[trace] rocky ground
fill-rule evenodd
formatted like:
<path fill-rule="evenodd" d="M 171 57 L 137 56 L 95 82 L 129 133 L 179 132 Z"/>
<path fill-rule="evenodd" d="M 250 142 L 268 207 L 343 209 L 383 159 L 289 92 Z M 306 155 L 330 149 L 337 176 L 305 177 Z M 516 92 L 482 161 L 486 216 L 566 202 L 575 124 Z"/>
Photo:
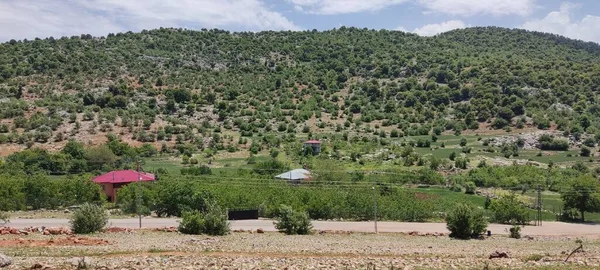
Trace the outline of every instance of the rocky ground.
<path fill-rule="evenodd" d="M 135 231 L 133 232 L 103 233 L 85 237 L 60 235 L 46 236 L 40 234 L 20 235 L 1 235 L 0 240 L 0 251 L 12 258 L 12 264 L 6 269 L 74 269 L 78 267 L 90 269 L 432 269 L 483 269 L 487 266 L 491 269 L 503 268 L 510 269 L 535 268 L 556 269 L 581 269 L 600 268 L 600 241 L 594 237 L 587 237 L 583 243 L 583 252 L 576 252 L 565 264 L 564 259 L 579 245 L 571 237 L 528 237 L 521 239 L 511 239 L 504 236 L 496 236 L 480 240 L 463 241 L 450 239 L 446 236 L 417 236 L 395 233 L 372 234 L 360 233 L 318 233 L 307 236 L 286 236 L 278 233 L 236 232 L 224 237 L 182 235 L 174 232 Z M 490 254 L 496 251 L 506 252 L 511 258 L 489 259 Z"/>

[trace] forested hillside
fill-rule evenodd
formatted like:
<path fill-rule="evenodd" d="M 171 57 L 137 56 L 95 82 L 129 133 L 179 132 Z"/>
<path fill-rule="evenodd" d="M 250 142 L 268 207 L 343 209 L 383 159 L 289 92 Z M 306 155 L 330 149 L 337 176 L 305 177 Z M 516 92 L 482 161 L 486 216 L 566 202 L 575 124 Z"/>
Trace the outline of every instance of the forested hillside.
<path fill-rule="evenodd" d="M 207 148 L 236 151 L 243 139 L 234 143 L 232 133 L 250 137 L 255 135 L 304 132 L 311 136 L 318 134 L 376 134 L 383 138 L 435 134 L 447 131 L 458 135 L 465 130 L 516 129 L 558 129 L 577 136 L 600 133 L 598 95 L 600 88 L 600 46 L 548 34 L 491 27 L 456 30 L 433 37 L 424 37 L 396 31 L 378 31 L 343 27 L 329 31 L 234 33 L 218 30 L 197 31 L 168 29 L 112 34 L 99 38 L 88 35 L 28 41 L 11 41 L 0 45 L 0 118 L 0 143 L 23 146 L 54 142 L 54 147 L 70 137 L 93 145 L 105 140 L 105 134 L 112 133 L 129 142 L 186 142 L 201 150 Z"/>

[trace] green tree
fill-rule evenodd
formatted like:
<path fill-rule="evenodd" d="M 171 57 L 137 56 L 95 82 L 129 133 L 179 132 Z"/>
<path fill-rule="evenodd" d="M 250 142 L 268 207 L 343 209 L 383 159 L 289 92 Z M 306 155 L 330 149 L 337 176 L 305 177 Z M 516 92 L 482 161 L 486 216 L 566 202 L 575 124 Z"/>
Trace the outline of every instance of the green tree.
<path fill-rule="evenodd" d="M 529 221 L 529 215 L 526 208 L 518 199 L 517 195 L 513 193 L 512 194 L 503 196 L 497 200 L 493 200 L 489 208 L 492 214 L 492 221 L 498 223 L 526 225 Z"/>
<path fill-rule="evenodd" d="M 108 146 L 104 145 L 93 147 L 86 149 L 84 156 L 87 161 L 90 168 L 94 169 L 111 168 L 114 164 L 118 157 L 112 152 Z"/>
<path fill-rule="evenodd" d="M 585 222 L 585 212 L 600 212 L 600 186 L 597 180 L 593 176 L 586 174 L 569 180 L 565 187 L 561 192 L 561 197 L 563 200 L 565 208 L 570 208 L 577 209 L 581 215 L 581 221 Z"/>

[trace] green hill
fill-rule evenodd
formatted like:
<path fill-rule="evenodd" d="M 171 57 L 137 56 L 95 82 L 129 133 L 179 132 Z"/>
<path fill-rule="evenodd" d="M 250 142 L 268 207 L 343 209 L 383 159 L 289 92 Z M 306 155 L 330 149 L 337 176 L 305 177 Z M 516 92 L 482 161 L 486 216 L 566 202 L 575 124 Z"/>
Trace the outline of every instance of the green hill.
<path fill-rule="evenodd" d="M 330 31 L 235 33 L 218 30 L 195 31 L 176 29 L 163 29 L 113 34 L 98 38 L 88 35 L 7 42 L 0 45 L 0 118 L 0 143 L 21 145 L 63 141 L 70 137 L 93 143 L 111 131 L 126 140 L 159 143 L 179 134 L 178 142 L 193 142 L 198 149 L 211 148 L 224 149 L 229 145 L 238 146 L 231 140 L 202 140 L 215 134 L 251 136 L 257 134 L 306 132 L 369 135 L 365 132 L 387 135 L 424 135 L 446 131 L 458 133 L 471 129 L 483 132 L 489 129 L 555 128 L 573 134 L 600 133 L 598 94 L 600 83 L 600 46 L 549 34 L 492 27 L 456 30 L 433 37 L 424 37 L 396 31 L 341 28 Z"/>

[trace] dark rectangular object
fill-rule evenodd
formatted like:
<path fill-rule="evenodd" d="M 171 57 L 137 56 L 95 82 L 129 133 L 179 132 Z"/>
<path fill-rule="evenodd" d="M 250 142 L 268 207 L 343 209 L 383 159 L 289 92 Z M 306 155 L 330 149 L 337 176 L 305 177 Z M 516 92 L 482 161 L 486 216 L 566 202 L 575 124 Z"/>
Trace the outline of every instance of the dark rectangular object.
<path fill-rule="evenodd" d="M 228 220 L 248 220 L 257 219 L 259 218 L 258 211 L 259 210 L 229 210 L 228 213 Z"/>

